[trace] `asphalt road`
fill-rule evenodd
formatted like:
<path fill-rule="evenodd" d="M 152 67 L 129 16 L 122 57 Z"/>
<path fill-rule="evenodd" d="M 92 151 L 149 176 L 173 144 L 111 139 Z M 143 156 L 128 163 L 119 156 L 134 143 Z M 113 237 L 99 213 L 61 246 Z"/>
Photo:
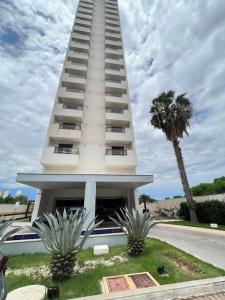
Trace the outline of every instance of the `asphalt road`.
<path fill-rule="evenodd" d="M 151 229 L 150 228 L 149 236 L 162 240 L 179 248 L 185 251 L 202 260 L 212 264 L 218 267 L 225 269 L 225 235 L 218 235 L 209 233 L 205 233 L 193 231 L 190 231 L 178 228 L 172 227 L 174 228 L 163 227 L 157 225 Z"/>

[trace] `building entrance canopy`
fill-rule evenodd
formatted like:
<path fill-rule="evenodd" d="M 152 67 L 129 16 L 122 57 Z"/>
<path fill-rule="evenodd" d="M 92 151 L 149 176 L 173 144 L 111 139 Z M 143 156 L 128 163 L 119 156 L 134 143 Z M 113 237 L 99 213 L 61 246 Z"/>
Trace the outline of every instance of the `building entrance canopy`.
<path fill-rule="evenodd" d="M 44 189 L 68 189 L 81 188 L 85 187 L 85 182 L 96 182 L 97 187 L 104 188 L 131 188 L 135 189 L 142 186 L 153 182 L 153 175 L 101 175 L 71 174 L 43 174 L 22 173 L 18 173 L 17 176 L 16 181 L 23 184 L 36 188 L 43 190 Z"/>

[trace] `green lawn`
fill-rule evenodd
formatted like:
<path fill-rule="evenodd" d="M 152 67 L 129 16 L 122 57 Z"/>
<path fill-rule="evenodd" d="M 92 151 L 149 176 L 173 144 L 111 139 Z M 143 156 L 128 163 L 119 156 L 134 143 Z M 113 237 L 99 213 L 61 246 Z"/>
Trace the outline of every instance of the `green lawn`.
<path fill-rule="evenodd" d="M 201 223 L 192 223 L 189 221 L 167 221 L 169 222 L 164 222 L 164 224 L 183 225 L 181 226 L 185 226 L 198 227 L 205 228 L 215 230 L 225 230 L 225 226 L 223 225 L 218 225 L 218 228 L 211 228 L 209 224 Z"/>
<path fill-rule="evenodd" d="M 47 286 L 58 285 L 60 288 L 61 299 L 67 299 L 102 293 L 99 286 L 99 280 L 104 276 L 115 275 L 147 271 L 151 273 L 160 284 L 174 283 L 191 280 L 207 278 L 225 275 L 225 271 L 203 262 L 196 258 L 164 242 L 154 239 L 146 238 L 146 247 L 144 255 L 138 258 L 128 258 L 128 262 L 112 266 L 97 266 L 94 270 L 89 270 L 84 273 L 74 275 L 70 280 L 60 284 L 52 282 L 51 279 L 42 278 L 32 279 L 32 277 L 23 275 L 7 275 L 8 286 L 10 290 L 29 284 L 43 284 Z M 50 260 L 50 256 L 47 254 L 36 254 L 32 255 L 23 255 L 10 257 L 9 262 L 9 269 L 19 269 L 27 267 L 37 268 L 44 264 L 48 264 Z M 78 254 L 78 262 L 82 265 L 86 261 L 96 259 L 92 253 L 92 250 L 86 250 Z M 103 258 L 108 258 L 120 254 L 126 250 L 126 246 L 110 247 L 110 254 Z M 160 277 L 157 273 L 157 267 L 162 264 L 165 265 L 169 277 Z"/>

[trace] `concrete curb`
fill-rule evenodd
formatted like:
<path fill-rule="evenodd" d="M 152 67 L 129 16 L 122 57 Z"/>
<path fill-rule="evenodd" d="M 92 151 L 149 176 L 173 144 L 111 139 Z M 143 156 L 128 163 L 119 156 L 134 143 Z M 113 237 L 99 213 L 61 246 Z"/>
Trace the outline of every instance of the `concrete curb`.
<path fill-rule="evenodd" d="M 202 228 L 198 227 L 194 227 L 181 225 L 168 224 L 160 223 L 159 223 L 155 226 L 170 228 L 175 228 L 189 231 L 193 231 L 197 232 L 206 233 L 212 234 L 225 236 L 225 231 L 213 229 Z"/>
<path fill-rule="evenodd" d="M 119 299 L 128 300 L 172 300 L 177 298 L 181 299 L 185 297 L 198 296 L 215 293 L 221 292 L 225 291 L 225 276 L 221 276 L 223 277 L 218 277 L 214 278 L 199 280 L 184 282 L 180 283 L 163 285 L 155 287 L 128 291 L 115 293 L 107 295 L 102 295 L 104 294 L 99 295 L 77 298 L 75 300 L 115 300 Z"/>

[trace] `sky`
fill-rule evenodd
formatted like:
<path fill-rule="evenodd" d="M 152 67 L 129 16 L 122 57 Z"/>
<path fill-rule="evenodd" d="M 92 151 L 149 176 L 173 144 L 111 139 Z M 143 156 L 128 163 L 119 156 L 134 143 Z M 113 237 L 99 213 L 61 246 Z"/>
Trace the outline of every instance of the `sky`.
<path fill-rule="evenodd" d="M 194 116 L 191 123 L 190 135 L 182 140 L 181 144 L 187 172 L 191 186 L 225 175 L 225 20 L 224 16 L 225 0 L 119 0 L 120 15 L 121 19 L 125 53 L 138 159 L 137 174 L 154 174 L 154 183 L 140 190 L 158 199 L 183 193 L 172 145 L 166 139 L 163 133 L 149 125 L 149 110 L 153 98 L 158 96 L 161 92 L 173 89 L 179 94 L 186 92 L 194 108 Z M 53 104 L 77 4 L 77 0 L 37 0 L 0 0 L 0 142 L 0 190 L 7 189 L 13 194 L 19 189 L 31 199 L 34 199 L 36 191 L 15 183 L 16 172 L 41 172 L 40 158 Z"/>

